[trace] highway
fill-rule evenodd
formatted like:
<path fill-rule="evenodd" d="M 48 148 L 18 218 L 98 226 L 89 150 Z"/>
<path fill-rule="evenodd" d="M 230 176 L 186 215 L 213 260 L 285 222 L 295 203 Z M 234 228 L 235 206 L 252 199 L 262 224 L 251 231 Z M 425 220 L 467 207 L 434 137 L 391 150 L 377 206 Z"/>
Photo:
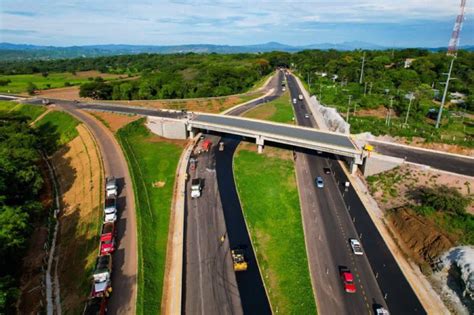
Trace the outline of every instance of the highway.
<path fill-rule="evenodd" d="M 296 167 L 308 256 L 313 285 L 316 291 L 318 310 L 323 314 L 374 314 L 374 304 L 387 306 L 391 314 L 424 314 L 425 312 L 382 239 L 355 192 L 351 187 L 346 192 L 343 184 L 347 179 L 340 166 L 333 156 L 307 151 L 296 152 Z M 337 269 L 342 265 L 348 267 L 355 276 L 357 289 L 355 294 L 344 293 Z M 298 101 L 294 106 L 297 122 L 305 126 L 315 126 L 316 124 L 305 102 Z M 353 254 L 348 242 L 348 238 L 360 238 L 365 254 L 357 257 Z M 288 84 L 293 98 L 298 98 L 300 92 L 293 76 L 287 76 Z M 316 188 L 314 182 L 315 176 L 323 176 L 325 188 Z M 323 167 L 331 167 L 332 174 L 324 174 Z"/>
<path fill-rule="evenodd" d="M 191 179 L 187 180 L 185 212 L 185 252 L 184 259 L 183 308 L 185 314 L 243 314 L 238 287 L 230 253 L 229 237 L 225 237 L 221 243 L 220 236 L 227 235 L 227 231 L 216 176 L 214 151 L 210 150 L 197 156 L 196 169 L 187 169 Z M 191 198 L 191 181 L 194 177 L 204 179 L 204 187 L 200 198 Z M 215 144 L 219 141 L 218 137 L 207 136 Z"/>
<path fill-rule="evenodd" d="M 474 176 L 474 159 L 471 157 L 465 157 L 446 154 L 444 152 L 423 150 L 412 146 L 403 146 L 394 144 L 384 143 L 377 141 L 369 141 L 370 144 L 374 146 L 375 151 L 382 154 L 406 159 L 407 161 L 419 164 L 428 165 L 436 169 L 437 169 L 469 176 Z"/>

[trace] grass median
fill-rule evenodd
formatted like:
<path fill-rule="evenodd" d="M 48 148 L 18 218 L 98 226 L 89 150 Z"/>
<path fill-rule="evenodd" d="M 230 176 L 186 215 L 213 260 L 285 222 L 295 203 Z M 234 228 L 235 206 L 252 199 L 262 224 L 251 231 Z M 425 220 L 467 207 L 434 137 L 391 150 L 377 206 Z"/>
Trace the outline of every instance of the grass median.
<path fill-rule="evenodd" d="M 170 213 L 176 169 L 183 147 L 179 142 L 167 141 L 151 134 L 143 124 L 143 119 L 131 123 L 120 129 L 117 133 L 117 137 L 125 154 L 129 167 L 133 183 L 137 219 L 139 263 L 138 282 L 137 314 L 153 314 L 160 313 L 166 254 Z"/>
<path fill-rule="evenodd" d="M 285 92 L 282 96 L 272 101 L 259 106 L 251 110 L 244 114 L 245 117 L 258 119 L 265 120 L 282 123 L 286 123 L 293 124 L 293 119 L 294 115 L 292 106 L 290 102 L 289 92 Z"/>
<path fill-rule="evenodd" d="M 316 308 L 309 273 L 295 173 L 291 152 L 269 147 L 265 148 L 266 152 L 260 155 L 241 146 L 234 158 L 234 172 L 245 218 L 250 230 L 251 239 L 257 253 L 257 257 L 273 311 L 283 314 L 316 314 Z"/>

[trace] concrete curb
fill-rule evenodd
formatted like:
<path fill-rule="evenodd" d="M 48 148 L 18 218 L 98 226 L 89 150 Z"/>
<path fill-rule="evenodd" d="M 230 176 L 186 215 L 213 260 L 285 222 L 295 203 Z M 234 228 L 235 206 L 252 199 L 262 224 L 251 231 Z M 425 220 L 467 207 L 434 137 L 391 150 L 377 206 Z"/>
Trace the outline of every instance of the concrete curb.
<path fill-rule="evenodd" d="M 182 314 L 182 300 L 183 260 L 184 230 L 185 194 L 188 162 L 193 149 L 200 135 L 199 133 L 192 141 L 188 143 L 180 158 L 176 172 L 176 177 L 173 197 L 171 209 L 171 219 L 169 223 L 169 228 L 165 268 L 165 275 L 161 310 L 163 314 Z"/>
<path fill-rule="evenodd" d="M 406 259 L 393 238 L 385 222 L 383 211 L 378 206 L 377 202 L 373 199 L 360 178 L 351 175 L 347 170 L 343 162 L 338 161 L 347 177 L 365 208 L 376 228 L 380 234 L 395 260 L 397 264 L 425 310 L 429 314 L 449 314 L 449 312 L 440 298 L 433 290 L 431 285 L 423 274 L 411 263 Z"/>

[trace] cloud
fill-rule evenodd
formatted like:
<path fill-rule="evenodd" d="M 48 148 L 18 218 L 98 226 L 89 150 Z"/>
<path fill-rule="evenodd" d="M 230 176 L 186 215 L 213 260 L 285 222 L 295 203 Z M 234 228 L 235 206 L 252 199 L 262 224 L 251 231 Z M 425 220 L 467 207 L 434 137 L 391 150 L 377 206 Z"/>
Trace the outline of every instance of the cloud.
<path fill-rule="evenodd" d="M 19 16 L 23 16 L 32 17 L 37 15 L 37 14 L 33 12 L 21 11 L 5 11 L 2 13 L 6 14 Z"/>
<path fill-rule="evenodd" d="M 17 36 L 29 35 L 37 33 L 37 31 L 33 30 L 14 29 L 0 29 L 0 33 L 11 35 L 19 35 Z"/>

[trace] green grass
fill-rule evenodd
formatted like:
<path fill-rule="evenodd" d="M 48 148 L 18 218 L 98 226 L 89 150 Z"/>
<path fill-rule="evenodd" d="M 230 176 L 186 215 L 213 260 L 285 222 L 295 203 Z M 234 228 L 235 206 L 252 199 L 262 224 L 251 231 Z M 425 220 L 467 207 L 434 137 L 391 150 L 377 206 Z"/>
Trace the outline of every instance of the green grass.
<path fill-rule="evenodd" d="M 42 90 L 46 89 L 55 88 L 65 87 L 65 83 L 67 82 L 71 85 L 78 85 L 88 81 L 87 77 L 78 76 L 71 73 L 51 73 L 45 77 L 41 74 L 30 74 L 8 75 L 4 75 L 0 76 L 0 80 L 5 80 L 7 79 L 11 81 L 8 85 L 0 86 L 0 92 L 13 93 L 23 93 L 27 92 L 27 88 L 28 82 L 35 84 L 38 90 Z M 105 78 L 105 80 L 109 80 L 109 78 Z"/>
<path fill-rule="evenodd" d="M 288 123 L 293 124 L 294 113 L 292 105 L 291 105 L 288 92 L 285 92 L 281 97 L 265 104 L 261 105 L 256 108 L 251 110 L 244 114 L 245 117 L 268 120 L 275 122 L 284 123 Z"/>
<path fill-rule="evenodd" d="M 39 117 L 42 113 L 46 111 L 46 108 L 42 106 L 30 105 L 26 104 L 22 104 L 11 101 L 0 101 L 0 111 L 13 112 L 15 112 L 28 117 L 32 121 Z"/>
<path fill-rule="evenodd" d="M 52 111 L 47 114 L 35 124 L 39 126 L 46 124 L 49 124 L 56 127 L 59 134 L 60 135 L 59 140 L 59 144 L 63 145 L 67 143 L 79 135 L 76 127 L 79 123 L 79 121 L 70 115 L 64 112 L 58 111 Z"/>
<path fill-rule="evenodd" d="M 234 158 L 236 181 L 243 208 L 244 213 L 256 251 L 259 264 L 273 310 L 281 314 L 316 314 L 316 308 L 309 274 L 298 194 L 294 168 L 292 160 L 285 160 L 278 157 L 270 157 L 241 149 Z"/>
<path fill-rule="evenodd" d="M 137 314 L 155 314 L 160 312 L 163 283 L 171 204 L 177 164 L 182 150 L 180 146 L 164 142 L 149 141 L 154 138 L 143 125 L 143 119 L 128 124 L 117 132 L 117 136 L 127 159 L 133 182 L 135 197 L 136 214 L 137 218 L 139 262 L 138 283 Z M 164 187 L 153 187 L 155 182 L 164 182 Z"/>

